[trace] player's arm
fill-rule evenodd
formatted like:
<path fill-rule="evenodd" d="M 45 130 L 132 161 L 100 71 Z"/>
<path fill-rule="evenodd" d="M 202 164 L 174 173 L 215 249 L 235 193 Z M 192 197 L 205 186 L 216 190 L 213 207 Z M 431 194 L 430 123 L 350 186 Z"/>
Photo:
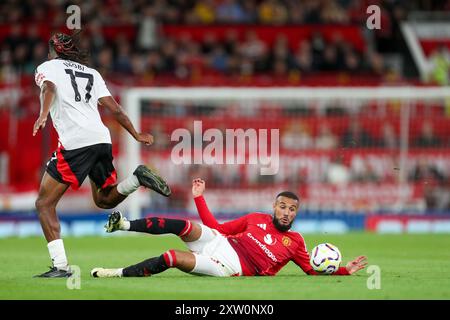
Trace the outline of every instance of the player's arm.
<path fill-rule="evenodd" d="M 116 101 L 112 96 L 106 96 L 98 99 L 98 104 L 107 108 L 112 114 L 117 122 L 124 128 L 139 142 L 143 143 L 147 145 L 151 145 L 154 139 L 152 135 L 147 133 L 138 133 L 127 115 L 125 111 Z"/>
<path fill-rule="evenodd" d="M 308 275 L 321 275 L 314 270 L 310 264 L 310 257 L 305 245 L 301 243 L 298 248 L 295 256 L 292 260 Z M 334 273 L 331 275 L 350 275 L 366 267 L 367 263 L 365 256 L 360 256 L 355 259 L 347 263 L 346 267 L 341 267 Z"/>
<path fill-rule="evenodd" d="M 54 100 L 56 96 L 56 88 L 55 84 L 47 80 L 48 81 L 44 81 L 41 87 L 40 100 L 41 104 L 41 108 L 39 117 L 36 121 L 33 128 L 33 136 L 37 135 L 38 130 L 45 127 L 49 112 Z"/>
<path fill-rule="evenodd" d="M 223 234 L 228 235 L 236 234 L 240 233 L 244 231 L 247 225 L 247 216 L 244 216 L 237 219 L 225 223 L 219 224 L 209 209 L 203 196 L 203 193 L 205 189 L 205 181 L 197 178 L 193 180 L 192 192 L 197 209 L 200 217 L 203 223 L 207 226 L 218 231 Z"/>

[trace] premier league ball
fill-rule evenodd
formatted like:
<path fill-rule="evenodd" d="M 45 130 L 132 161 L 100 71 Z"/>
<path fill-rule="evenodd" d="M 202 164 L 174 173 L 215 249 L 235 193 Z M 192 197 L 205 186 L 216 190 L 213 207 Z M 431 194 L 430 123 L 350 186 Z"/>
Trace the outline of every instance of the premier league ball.
<path fill-rule="evenodd" d="M 314 247 L 311 253 L 310 263 L 314 270 L 319 273 L 324 274 L 331 274 L 338 270 L 340 265 L 342 256 L 338 248 L 330 243 L 324 243 L 318 245 Z"/>

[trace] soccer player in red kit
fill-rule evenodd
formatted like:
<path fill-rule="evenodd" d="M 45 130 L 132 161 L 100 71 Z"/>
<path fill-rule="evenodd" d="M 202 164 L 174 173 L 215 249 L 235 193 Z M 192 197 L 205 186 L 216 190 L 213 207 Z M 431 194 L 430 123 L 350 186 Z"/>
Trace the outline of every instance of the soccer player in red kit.
<path fill-rule="evenodd" d="M 151 258 L 137 264 L 124 268 L 113 269 L 95 268 L 90 272 L 93 277 L 130 277 L 147 276 L 162 272 L 171 267 L 175 267 L 182 271 L 194 274 L 217 276 L 269 276 L 274 275 L 291 260 L 309 275 L 317 275 L 310 264 L 310 258 L 303 238 L 299 233 L 289 231 L 299 208 L 299 199 L 294 193 L 286 191 L 278 194 L 275 200 L 273 215 L 261 213 L 250 213 L 235 220 L 220 224 L 216 220 L 208 208 L 203 195 L 205 188 L 205 182 L 200 179 L 194 179 L 192 189 L 195 203 L 203 224 L 199 224 L 186 220 L 165 219 L 155 217 L 131 221 L 127 221 L 118 210 L 112 213 L 106 226 L 108 232 L 122 230 L 157 234 L 172 233 L 178 235 L 189 246 L 190 251 L 170 250 L 158 257 Z M 365 256 L 361 256 L 350 262 L 344 267 L 340 267 L 333 275 L 350 275 L 364 268 L 367 264 Z"/>

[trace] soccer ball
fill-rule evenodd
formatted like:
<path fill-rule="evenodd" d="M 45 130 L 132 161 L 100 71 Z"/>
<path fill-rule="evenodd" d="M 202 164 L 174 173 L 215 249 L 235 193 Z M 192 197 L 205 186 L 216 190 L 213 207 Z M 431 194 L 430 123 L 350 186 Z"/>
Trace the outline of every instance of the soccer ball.
<path fill-rule="evenodd" d="M 341 253 L 337 247 L 329 243 L 322 243 L 313 248 L 311 254 L 310 263 L 314 270 L 319 273 L 324 274 L 331 274 L 338 270 L 341 262 Z"/>

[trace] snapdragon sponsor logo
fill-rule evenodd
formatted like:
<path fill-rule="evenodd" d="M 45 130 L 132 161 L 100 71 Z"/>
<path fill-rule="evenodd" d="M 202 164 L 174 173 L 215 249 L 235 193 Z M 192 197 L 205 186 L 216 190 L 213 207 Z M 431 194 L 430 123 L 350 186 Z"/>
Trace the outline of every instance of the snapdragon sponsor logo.
<path fill-rule="evenodd" d="M 278 261 L 274 254 L 267 248 L 265 244 L 261 243 L 259 240 L 254 237 L 253 236 L 251 233 L 247 233 L 247 236 L 255 242 L 266 254 L 272 261 L 277 262 L 279 262 Z"/>
<path fill-rule="evenodd" d="M 176 164 L 204 164 L 211 165 L 215 164 L 222 165 L 243 164 L 260 165 L 260 175 L 275 175 L 279 169 L 279 129 L 259 129 L 225 129 L 224 133 L 220 130 L 216 128 L 211 128 L 204 131 L 202 121 L 194 121 L 193 130 L 193 134 L 187 129 L 183 128 L 179 128 L 173 131 L 171 135 L 171 141 L 175 141 L 179 142 L 173 148 L 171 154 L 171 161 Z M 205 146 L 204 142 L 211 142 Z M 270 145 L 270 154 L 269 151 L 269 143 Z"/>

